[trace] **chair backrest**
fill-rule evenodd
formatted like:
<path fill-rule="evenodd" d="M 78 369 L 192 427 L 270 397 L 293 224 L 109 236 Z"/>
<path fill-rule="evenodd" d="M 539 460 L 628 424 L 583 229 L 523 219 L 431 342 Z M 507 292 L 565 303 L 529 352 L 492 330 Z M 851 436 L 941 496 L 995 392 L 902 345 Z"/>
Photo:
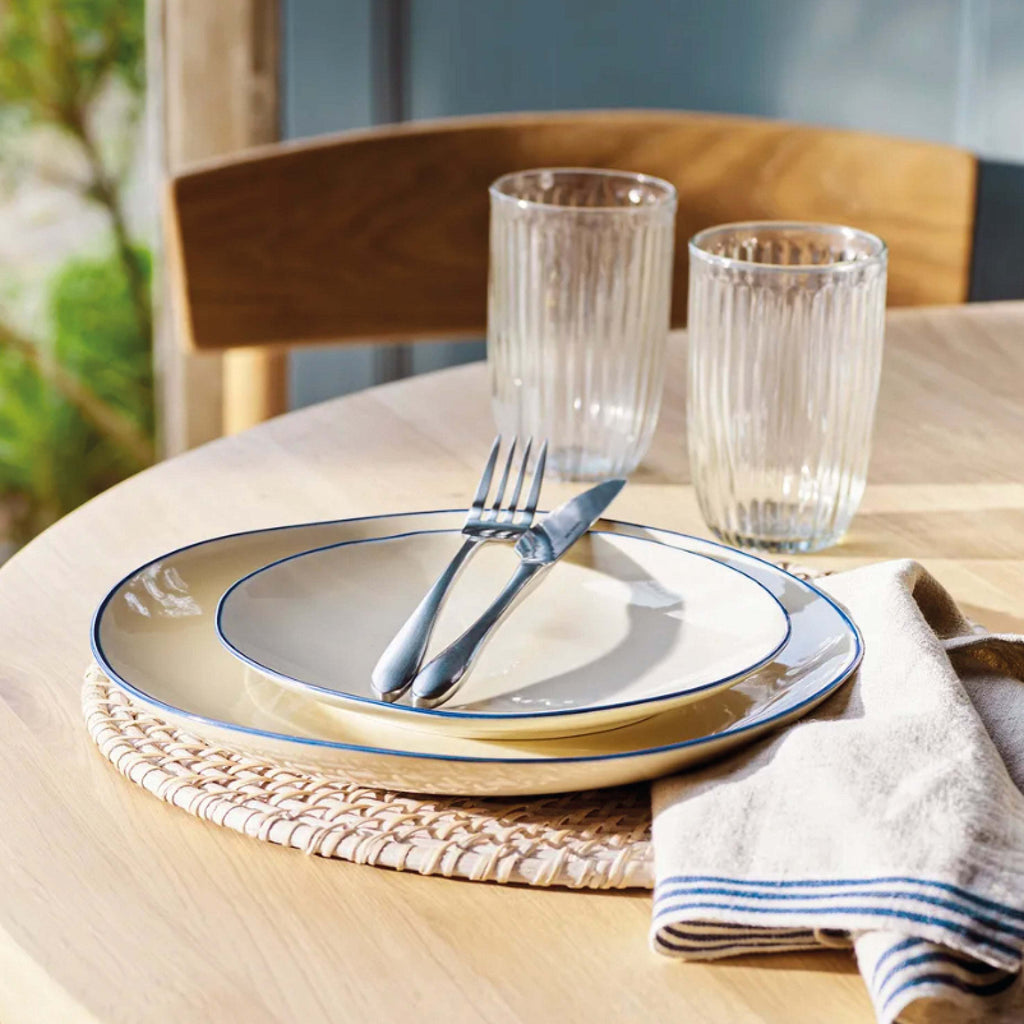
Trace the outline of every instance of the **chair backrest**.
<path fill-rule="evenodd" d="M 507 115 L 413 123 L 356 131 L 306 143 L 266 147 L 181 174 L 171 181 L 170 249 L 183 299 L 188 343 L 199 350 L 314 341 L 479 337 L 485 332 L 489 183 L 505 172 L 539 166 L 588 166 L 640 171 L 668 179 L 679 189 L 673 324 L 685 323 L 687 238 L 714 223 L 751 219 L 808 220 L 850 224 L 882 235 L 890 249 L 889 303 L 899 305 L 963 302 L 968 296 L 977 162 L 970 153 L 951 147 L 866 134 L 737 117 L 666 111 L 599 111 L 570 113 Z"/>

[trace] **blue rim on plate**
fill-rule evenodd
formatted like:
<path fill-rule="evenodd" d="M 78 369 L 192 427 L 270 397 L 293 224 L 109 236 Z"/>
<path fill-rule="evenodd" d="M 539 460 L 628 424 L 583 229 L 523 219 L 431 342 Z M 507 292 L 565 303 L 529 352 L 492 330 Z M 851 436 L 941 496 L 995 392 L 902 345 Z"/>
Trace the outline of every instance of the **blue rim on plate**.
<path fill-rule="evenodd" d="M 504 721 L 547 719 L 599 713 L 613 709 L 652 705 L 652 714 L 660 703 L 727 687 L 768 665 L 789 641 L 792 631 L 791 618 L 780 600 L 762 583 L 742 570 L 719 562 L 709 556 L 670 545 L 652 538 L 629 538 L 670 548 L 717 564 L 745 578 L 763 591 L 779 607 L 785 622 L 784 635 L 768 654 L 745 668 L 729 675 L 689 689 L 656 696 L 569 709 L 551 709 L 527 712 L 478 712 L 423 708 L 392 703 L 333 689 L 299 679 L 265 665 L 241 651 L 226 635 L 221 621 L 226 602 L 237 589 L 261 574 L 283 564 L 327 551 L 358 545 L 379 543 L 421 535 L 460 534 L 460 528 L 412 531 L 381 537 L 355 539 L 322 546 L 282 557 L 243 576 L 225 590 L 218 603 L 214 619 L 215 630 L 222 645 L 236 658 L 269 678 L 286 680 L 314 693 L 376 707 L 391 713 L 469 720 Z M 628 536 L 607 530 L 591 529 L 587 533 L 602 536 Z"/>
<path fill-rule="evenodd" d="M 600 762 L 646 756 L 657 753 L 690 748 L 782 722 L 809 705 L 819 703 L 850 678 L 863 658 L 864 643 L 860 631 L 844 608 L 820 589 L 766 560 L 720 543 L 680 532 L 621 520 L 603 519 L 599 522 L 642 530 L 655 530 L 659 533 L 738 554 L 765 566 L 811 591 L 830 606 L 849 630 L 854 640 L 854 652 L 848 664 L 814 692 L 796 703 L 767 717 L 758 712 L 742 724 L 719 732 L 674 743 L 613 753 L 559 757 L 497 758 L 398 750 L 274 732 L 211 718 L 166 703 L 136 687 L 115 670 L 103 651 L 99 633 L 104 611 L 122 587 L 149 567 L 183 552 L 231 539 L 281 531 L 403 517 L 454 514 L 464 515 L 465 509 L 443 509 L 439 510 L 408 511 L 293 524 L 236 532 L 180 546 L 144 563 L 122 577 L 106 594 L 93 616 L 90 631 L 91 650 L 100 667 L 117 685 L 148 706 L 211 727 L 251 736 L 314 747 L 388 756 L 453 762 L 516 765 Z"/>

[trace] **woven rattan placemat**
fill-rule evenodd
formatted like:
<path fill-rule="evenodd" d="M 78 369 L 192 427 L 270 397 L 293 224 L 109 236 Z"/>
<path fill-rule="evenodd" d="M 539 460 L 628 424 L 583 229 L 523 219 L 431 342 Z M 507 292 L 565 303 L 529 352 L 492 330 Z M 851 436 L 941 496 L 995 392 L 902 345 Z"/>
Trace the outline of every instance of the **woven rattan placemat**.
<path fill-rule="evenodd" d="M 293 770 L 207 743 L 174 727 L 135 703 L 93 663 L 86 672 L 82 695 L 85 722 L 101 753 L 127 778 L 188 813 L 263 841 L 292 847 L 310 854 L 401 870 L 473 880 L 585 889 L 650 888 L 654 885 L 649 788 L 647 784 L 561 795 L 511 799 L 420 796 L 367 788 Z M 804 579 L 816 579 L 829 573 L 781 562 L 780 567 Z"/>
<path fill-rule="evenodd" d="M 648 785 L 535 798 L 499 799 L 415 796 L 342 783 L 312 774 L 304 774 L 209 744 L 174 727 L 132 702 L 95 664 L 86 671 L 82 699 L 87 728 L 102 754 L 126 777 L 167 802 L 201 818 L 261 840 L 295 848 L 310 854 L 420 873 L 475 880 L 600 889 L 651 887 L 653 876 Z"/>

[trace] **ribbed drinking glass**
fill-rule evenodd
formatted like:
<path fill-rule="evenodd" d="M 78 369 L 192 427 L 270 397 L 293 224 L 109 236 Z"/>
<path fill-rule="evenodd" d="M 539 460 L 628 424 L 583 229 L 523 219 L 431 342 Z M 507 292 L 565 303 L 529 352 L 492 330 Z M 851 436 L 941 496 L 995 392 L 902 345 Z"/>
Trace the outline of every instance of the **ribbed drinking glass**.
<path fill-rule="evenodd" d="M 495 418 L 503 434 L 548 438 L 548 469 L 563 478 L 590 479 L 627 474 L 635 468 L 650 444 L 659 412 L 670 309 L 676 192 L 667 182 L 640 174 L 586 169 L 540 169 L 512 173 L 492 184 L 488 317 L 488 358 Z"/>
<path fill-rule="evenodd" d="M 882 358 L 887 265 L 886 247 L 878 237 L 849 227 L 772 222 L 723 225 L 699 233 L 690 242 L 688 329 L 689 342 L 688 435 L 691 474 L 702 513 L 712 532 L 730 544 L 777 552 L 809 552 L 835 544 L 847 529 L 861 499 L 865 483 Z"/>

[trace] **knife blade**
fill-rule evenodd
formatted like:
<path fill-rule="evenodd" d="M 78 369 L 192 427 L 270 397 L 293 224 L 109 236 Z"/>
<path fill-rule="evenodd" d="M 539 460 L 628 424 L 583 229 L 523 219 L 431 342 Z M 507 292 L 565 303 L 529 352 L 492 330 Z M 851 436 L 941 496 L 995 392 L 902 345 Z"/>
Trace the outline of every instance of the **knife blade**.
<path fill-rule="evenodd" d="M 451 697 L 467 675 L 483 647 L 531 582 L 537 580 L 587 532 L 625 485 L 625 479 L 611 479 L 603 482 L 574 497 L 527 530 L 516 543 L 514 549 L 521 561 L 504 589 L 473 625 L 425 666 L 413 680 L 412 693 L 415 707 L 434 708 Z"/>

